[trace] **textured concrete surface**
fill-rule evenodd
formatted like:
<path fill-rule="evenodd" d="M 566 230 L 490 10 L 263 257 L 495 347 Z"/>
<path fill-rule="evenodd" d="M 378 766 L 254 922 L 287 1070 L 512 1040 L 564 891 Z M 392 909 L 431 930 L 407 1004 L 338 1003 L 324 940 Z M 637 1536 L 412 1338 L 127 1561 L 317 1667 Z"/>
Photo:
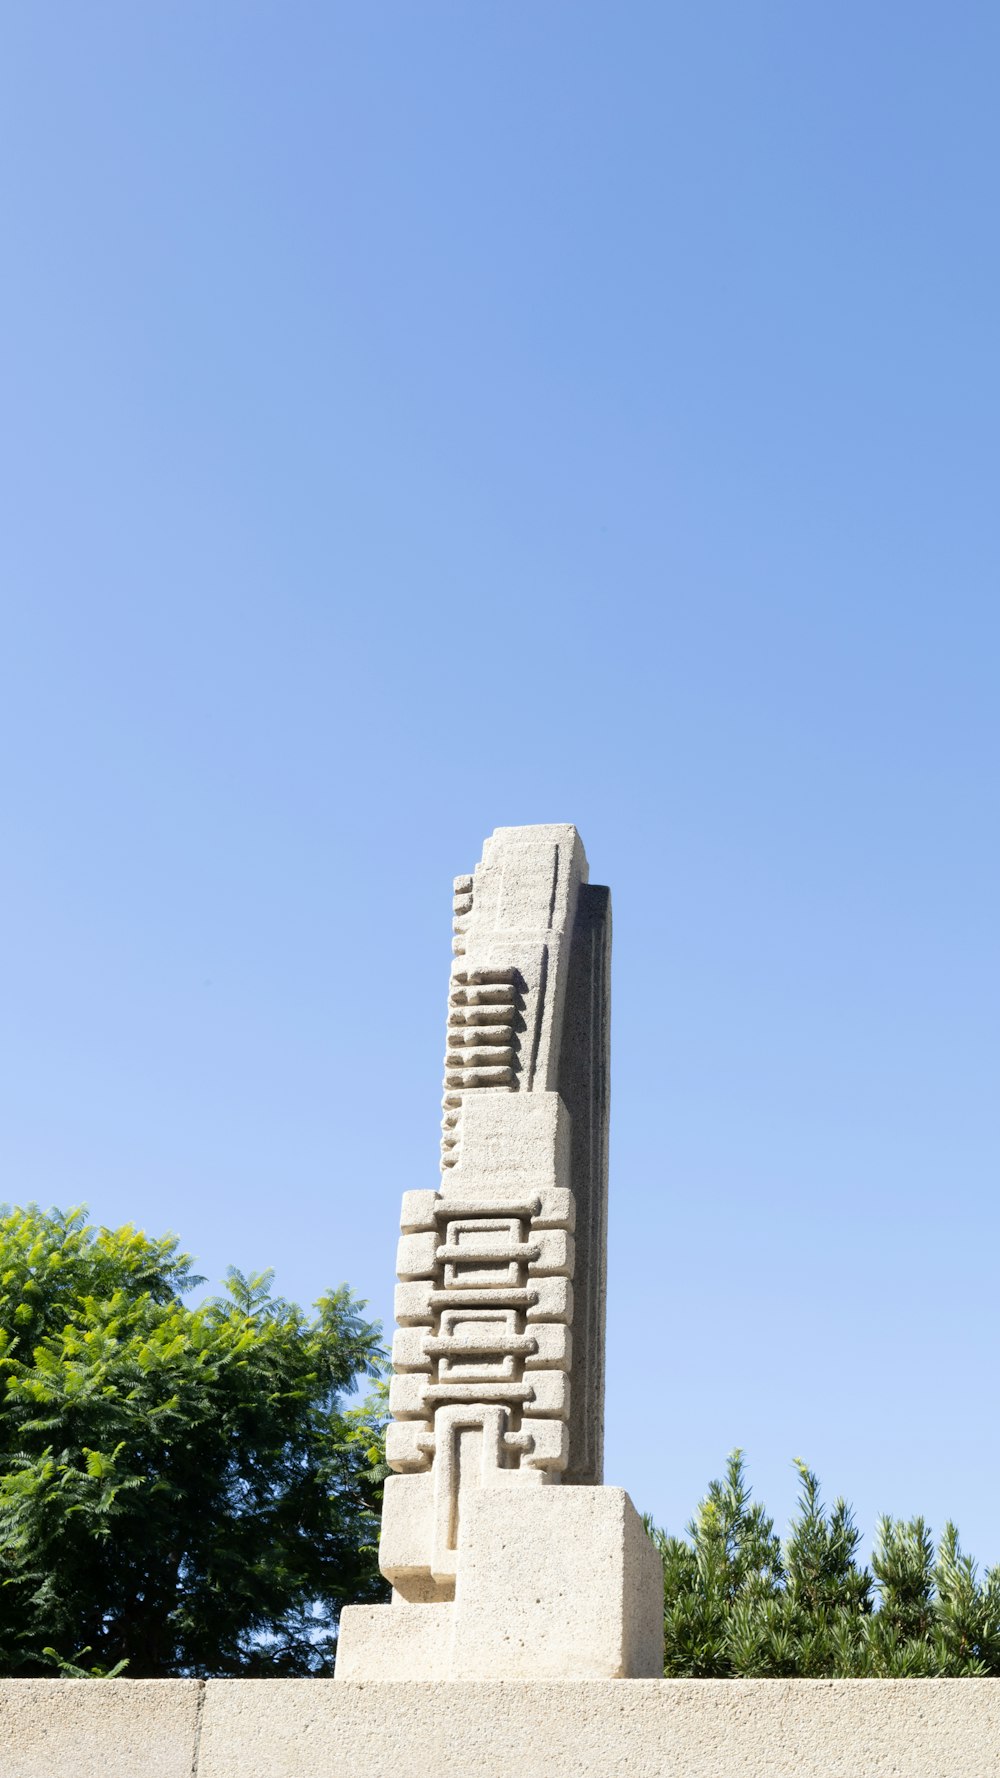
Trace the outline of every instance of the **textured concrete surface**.
<path fill-rule="evenodd" d="M 355 1605 L 342 1608 L 336 1660 L 336 1681 L 359 1680 L 400 1680 L 447 1681 L 450 1676 L 454 1622 L 452 1605 L 438 1603 L 414 1603 L 397 1599 L 390 1605 Z"/>
<path fill-rule="evenodd" d="M 719 1681 L 650 1680 L 421 1684 L 276 1680 L 193 1682 L 189 1681 L 0 1681 L 0 1778 L 359 1778 L 424 1778 L 436 1769 L 450 1778 L 715 1778 L 995 1778 L 1000 1766 L 1000 1680 Z"/>
<path fill-rule="evenodd" d="M 495 830 L 473 874 L 455 879 L 444 1086 L 441 1190 L 415 1186 L 403 1194 L 386 1461 L 395 1473 L 386 1484 L 378 1560 L 394 1591 L 392 1608 L 365 1612 L 349 1607 L 342 1621 L 337 1678 L 378 1681 L 646 1676 L 663 1668 L 645 1608 L 636 1613 L 627 1583 L 652 1571 L 656 1552 L 634 1550 L 623 1581 L 620 1538 L 559 1551 L 559 1512 L 545 1496 L 575 1487 L 593 1494 L 602 1472 L 606 1259 L 610 893 L 589 883 L 584 846 L 572 825 L 540 825 Z M 523 1493 L 516 1537 L 506 1539 L 499 1569 L 483 1546 L 474 1557 L 464 1526 L 495 1514 L 499 1532 L 515 1493 Z M 460 1583 L 463 1562 L 474 1563 L 474 1580 L 464 1599 Z M 564 1517 L 603 1520 L 594 1502 Z M 516 1568 L 523 1598 L 512 1599 L 509 1581 Z M 604 1517 L 622 1514 L 613 1490 Z M 487 1592 L 494 1574 L 501 1585 L 496 1601 Z M 440 1605 L 437 1624 L 424 1608 Z"/>
<path fill-rule="evenodd" d="M 471 1496 L 461 1545 L 462 1563 L 456 1598 L 452 1679 L 606 1679 L 654 1677 L 663 1672 L 663 1574 L 661 1561 L 624 1489 L 609 1487 L 558 1487 Z"/>
<path fill-rule="evenodd" d="M 663 1575 L 661 1561 L 625 1491 L 616 1487 L 484 1488 L 467 1499 L 459 1544 L 460 1565 L 454 1604 L 396 1601 L 391 1606 L 348 1606 L 342 1611 L 336 1673 L 338 1681 L 609 1679 L 656 1677 L 663 1670 Z M 417 1498 L 411 1478 L 393 1478 Z"/>
<path fill-rule="evenodd" d="M 208 1687 L 198 1778 L 381 1778 L 422 1778 L 436 1770 L 451 1778 L 685 1778 L 994 1778 L 1000 1766 L 1000 1681 L 625 1681 L 414 1684 L 218 1681 Z"/>
<path fill-rule="evenodd" d="M 383 1572 L 406 1601 L 425 1602 L 432 1582 L 450 1596 L 458 1569 L 458 1531 L 464 1497 L 472 1490 L 565 1480 L 590 1485 L 599 1480 L 603 1398 L 609 926 L 608 891 L 590 889 L 583 845 L 570 825 L 497 829 L 473 875 L 456 880 L 453 963 L 449 981 L 441 1192 L 415 1188 L 404 1193 L 396 1267 L 399 1283 L 386 1456 L 398 1484 L 387 1492 L 379 1557 Z M 579 1207 L 581 1250 L 574 1239 Z"/>
<path fill-rule="evenodd" d="M 0 1778 L 191 1778 L 196 1768 L 200 1724 L 205 1688 L 199 1681 L 108 1681 L 102 1680 L 0 1680 Z"/>

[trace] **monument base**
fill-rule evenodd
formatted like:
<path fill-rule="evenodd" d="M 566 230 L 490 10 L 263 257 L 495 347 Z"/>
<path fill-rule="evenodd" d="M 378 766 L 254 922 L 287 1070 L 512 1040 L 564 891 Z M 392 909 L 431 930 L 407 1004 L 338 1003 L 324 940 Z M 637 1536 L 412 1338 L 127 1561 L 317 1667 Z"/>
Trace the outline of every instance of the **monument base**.
<path fill-rule="evenodd" d="M 340 1618 L 336 1680 L 434 1681 L 655 1678 L 663 1673 L 663 1579 L 660 1559 L 625 1491 L 614 1487 L 551 1487 L 529 1489 L 485 1489 L 470 1494 L 463 1503 L 455 1602 L 409 1603 L 397 1597 L 390 1606 L 346 1606 Z"/>
<path fill-rule="evenodd" d="M 673 1680 L 411 1685 L 300 1680 L 120 1681 L 18 1680 L 0 1682 L 0 1773 L 3 1778 L 275 1778 L 424 1778 L 431 1772 L 455 1778 L 864 1778 L 992 1778 L 1000 1765 L 1000 1680 Z"/>

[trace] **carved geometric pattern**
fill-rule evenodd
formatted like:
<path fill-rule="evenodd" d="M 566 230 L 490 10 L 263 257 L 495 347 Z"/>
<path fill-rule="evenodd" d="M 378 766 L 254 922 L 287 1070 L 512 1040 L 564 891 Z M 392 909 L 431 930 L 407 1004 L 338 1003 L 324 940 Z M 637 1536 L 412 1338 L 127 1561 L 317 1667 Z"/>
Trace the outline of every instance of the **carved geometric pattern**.
<path fill-rule="evenodd" d="M 410 1603 L 441 1601 L 454 1595 L 461 1502 L 477 1489 L 535 1488 L 550 1481 L 597 1480 L 603 1321 L 604 1122 L 597 1091 L 606 1074 L 606 1007 L 591 954 L 596 937 L 607 945 L 606 897 L 598 920 L 579 836 L 568 826 L 499 830 L 486 843 L 476 873 L 454 879 L 453 957 L 449 979 L 441 1153 L 442 1189 L 404 1192 L 386 1456 L 401 1478 L 387 1489 L 382 1541 L 382 1570 Z M 575 1221 L 579 1204 L 581 1246 L 579 1383 L 569 1413 Z"/>
<path fill-rule="evenodd" d="M 562 1471 L 567 1462 L 573 1270 L 572 1203 L 569 1191 L 550 1190 L 531 1197 L 463 1201 L 428 1192 L 407 1193 L 399 1261 L 398 1330 L 394 1340 L 387 1459 L 395 1470 L 413 1472 L 435 1467 L 435 1513 L 432 1570 L 438 1579 L 455 1573 L 458 1487 L 470 1459 L 477 1467 L 476 1485 L 489 1485 L 497 1471 Z"/>
<path fill-rule="evenodd" d="M 510 968 L 482 969 L 470 972 L 457 964 L 452 967 L 449 988 L 441 1147 L 442 1169 L 456 1165 L 459 1159 L 462 1095 L 469 1090 L 494 1089 L 515 1090 L 519 1068 L 519 1027 L 523 1025 L 516 969 Z"/>

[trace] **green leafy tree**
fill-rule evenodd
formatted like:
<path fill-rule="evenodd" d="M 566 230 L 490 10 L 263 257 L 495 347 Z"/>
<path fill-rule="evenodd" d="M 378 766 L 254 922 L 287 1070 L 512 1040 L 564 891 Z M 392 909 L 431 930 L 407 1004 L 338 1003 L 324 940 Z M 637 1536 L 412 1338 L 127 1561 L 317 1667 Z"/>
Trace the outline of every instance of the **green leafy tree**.
<path fill-rule="evenodd" d="M 859 1560 L 860 1535 L 848 1505 L 839 1498 L 829 1511 L 821 1501 L 819 1481 L 804 1463 L 798 1462 L 801 1489 L 796 1516 L 782 1545 L 763 1506 L 753 1503 L 741 1452 L 731 1455 L 724 1480 L 714 1482 L 683 1539 L 648 1526 L 665 1562 L 665 1670 L 668 1676 L 839 1676 L 898 1677 L 1000 1675 L 1000 1569 L 991 1569 L 980 1583 L 974 1562 L 962 1552 L 954 1525 L 946 1524 L 938 1549 L 922 1518 L 907 1522 L 882 1517 L 877 1527 L 871 1570 Z"/>
<path fill-rule="evenodd" d="M 42 1212 L 33 1207 L 0 1215 L 0 1671 L 8 1675 L 127 1671 L 130 1678 L 183 1674 L 301 1674 L 330 1672 L 340 1604 L 385 1596 L 376 1564 L 385 1404 L 378 1392 L 360 1409 L 344 1405 L 359 1378 L 377 1378 L 384 1362 L 379 1330 L 344 1286 L 321 1297 L 311 1316 L 272 1294 L 272 1275 L 230 1272 L 225 1296 L 191 1308 L 182 1299 L 198 1280 L 174 1239 L 90 1226 L 83 1212 Z"/>

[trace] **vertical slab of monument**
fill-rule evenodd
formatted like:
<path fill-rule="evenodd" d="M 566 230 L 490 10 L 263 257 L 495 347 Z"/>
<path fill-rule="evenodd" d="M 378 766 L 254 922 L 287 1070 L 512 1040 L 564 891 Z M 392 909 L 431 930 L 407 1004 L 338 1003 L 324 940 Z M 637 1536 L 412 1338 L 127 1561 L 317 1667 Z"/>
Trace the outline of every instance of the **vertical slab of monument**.
<path fill-rule="evenodd" d="M 387 1459 L 394 1473 L 386 1483 L 379 1565 L 394 1587 L 391 1606 L 347 1607 L 341 1616 L 337 1679 L 493 1679 L 658 1677 L 662 1672 L 662 1573 L 659 1558 L 624 1490 L 602 1486 L 609 1075 L 610 896 L 589 882 L 585 851 L 573 826 L 496 829 L 473 875 L 455 879 L 453 962 L 449 982 L 440 1188 L 403 1193 Z"/>

